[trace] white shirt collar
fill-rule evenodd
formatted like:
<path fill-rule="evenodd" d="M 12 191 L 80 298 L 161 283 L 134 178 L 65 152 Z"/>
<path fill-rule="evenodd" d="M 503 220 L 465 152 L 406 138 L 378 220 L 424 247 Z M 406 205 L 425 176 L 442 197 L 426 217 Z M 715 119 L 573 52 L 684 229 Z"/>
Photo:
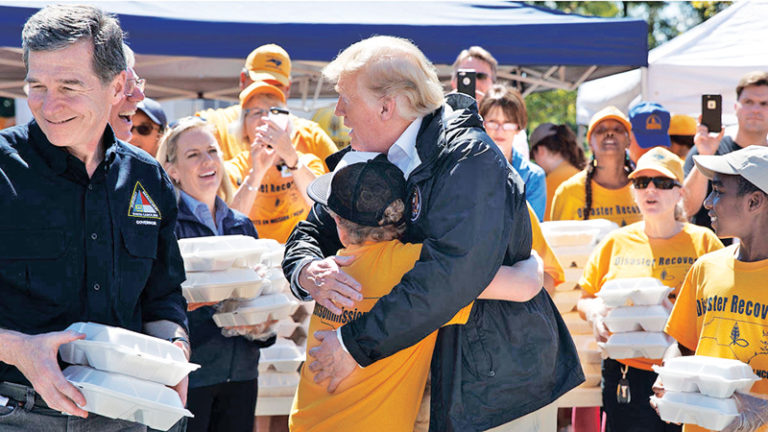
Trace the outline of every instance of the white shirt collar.
<path fill-rule="evenodd" d="M 388 160 L 398 167 L 402 171 L 407 179 L 412 171 L 420 165 L 421 163 L 416 147 L 416 141 L 423 119 L 419 117 L 412 122 L 390 148 L 387 154 Z"/>

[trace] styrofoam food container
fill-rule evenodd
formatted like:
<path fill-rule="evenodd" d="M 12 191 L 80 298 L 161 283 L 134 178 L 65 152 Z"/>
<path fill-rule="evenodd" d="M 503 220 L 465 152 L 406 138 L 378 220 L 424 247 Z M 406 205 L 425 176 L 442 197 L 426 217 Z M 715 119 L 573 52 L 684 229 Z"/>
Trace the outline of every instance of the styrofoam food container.
<path fill-rule="evenodd" d="M 262 255 L 260 262 L 264 265 L 271 267 L 280 267 L 284 256 L 284 246 L 280 245 L 277 247 L 275 247 L 270 250 Z"/>
<path fill-rule="evenodd" d="M 604 236 L 618 227 L 616 223 L 603 219 L 592 219 L 585 221 L 549 221 L 541 223 L 542 233 L 550 246 L 574 246 L 588 244 L 594 245 Z"/>
<path fill-rule="evenodd" d="M 603 284 L 600 290 L 596 295 L 604 300 L 606 306 L 611 307 L 623 306 L 629 303 L 633 305 L 657 305 L 662 303 L 672 289 L 664 285 L 655 278 L 647 277 L 641 278 L 622 278 L 610 280 Z"/>
<path fill-rule="evenodd" d="M 280 268 L 270 268 L 266 273 L 264 277 L 263 289 L 262 293 L 263 295 L 287 292 L 289 288 L 289 283 Z"/>
<path fill-rule="evenodd" d="M 562 314 L 562 317 L 570 333 L 574 335 L 592 335 L 593 333 L 591 324 L 580 316 L 578 312 L 575 311 Z"/>
<path fill-rule="evenodd" d="M 213 315 L 214 322 L 220 327 L 227 327 L 258 324 L 264 322 L 271 316 L 272 319 L 277 320 L 288 318 L 296 309 L 298 302 L 292 300 L 283 294 L 278 293 L 258 297 L 250 300 L 238 301 L 228 301 L 221 305 L 218 312 Z"/>
<path fill-rule="evenodd" d="M 187 280 L 182 283 L 182 292 L 187 301 L 194 303 L 205 302 L 216 302 L 231 298 L 252 298 L 257 296 L 263 291 L 263 281 L 258 271 L 248 268 L 233 268 L 228 270 L 208 272 L 187 273 Z"/>
<path fill-rule="evenodd" d="M 710 430 L 721 431 L 732 422 L 739 415 L 736 401 L 731 398 L 715 398 L 697 393 L 676 392 L 667 390 L 661 399 L 654 396 L 649 397 L 657 405 L 661 419 L 665 421 L 690 424 L 695 424 Z"/>
<path fill-rule="evenodd" d="M 87 411 L 110 418 L 126 420 L 144 424 L 152 428 L 162 430 L 168 430 L 182 417 L 193 417 L 192 413 L 184 408 L 178 395 L 174 390 L 161 384 L 142 380 L 124 375 L 106 372 L 83 366 L 69 366 L 63 372 L 65 378 L 78 388 L 86 399 L 86 405 L 82 408 Z"/>
<path fill-rule="evenodd" d="M 260 355 L 258 367 L 260 372 L 265 372 L 271 368 L 281 373 L 296 372 L 299 366 L 305 359 L 305 357 L 294 344 L 291 340 L 283 339 L 277 341 L 271 346 L 260 350 Z"/>
<path fill-rule="evenodd" d="M 599 386 L 601 382 L 602 374 L 602 368 L 600 363 L 583 363 L 581 364 L 585 377 L 585 382 L 582 384 L 586 387 L 592 387 Z"/>
<path fill-rule="evenodd" d="M 86 340 L 77 340 L 60 346 L 59 351 L 64 362 L 72 364 L 85 365 L 104 371 L 120 373 L 145 380 L 172 386 L 177 384 L 187 375 L 201 366 L 188 362 L 181 348 L 165 340 L 124 329 L 91 322 L 78 322 L 69 326 L 66 330 L 72 330 L 86 335 Z"/>
<path fill-rule="evenodd" d="M 589 244 L 588 245 L 568 246 L 560 246 L 558 247 L 552 246 L 552 250 L 564 269 L 571 268 L 577 268 L 584 269 L 590 255 L 596 246 Z"/>
<path fill-rule="evenodd" d="M 573 310 L 576 306 L 578 302 L 581 297 L 581 290 L 572 290 L 568 291 L 555 291 L 552 297 L 552 299 L 560 313 L 563 314 L 567 313 Z"/>
<path fill-rule="evenodd" d="M 600 350 L 594 337 L 592 334 L 584 335 L 573 335 L 571 336 L 577 349 L 578 355 L 582 364 L 601 364 L 602 359 Z"/>
<path fill-rule="evenodd" d="M 583 268 L 564 268 L 564 274 L 565 280 L 564 284 L 569 282 L 574 283 L 578 283 L 583 273 Z"/>
<path fill-rule="evenodd" d="M 661 332 L 627 332 L 625 333 L 616 333 L 611 335 L 607 342 L 602 342 L 598 343 L 608 357 L 614 359 L 637 358 L 658 359 L 662 358 L 665 351 L 673 342 L 672 338 Z"/>
<path fill-rule="evenodd" d="M 293 396 L 298 385 L 300 377 L 299 372 L 282 373 L 271 371 L 267 371 L 259 374 L 258 379 L 258 393 L 260 397 L 269 396 Z"/>
<path fill-rule="evenodd" d="M 654 332 L 659 332 L 663 331 L 669 315 L 668 309 L 660 305 L 654 305 L 652 306 L 638 306 L 618 307 L 610 310 L 604 320 L 608 330 L 613 333 L 639 331 Z"/>
<path fill-rule="evenodd" d="M 282 251 L 281 245 L 273 239 L 256 239 L 249 236 L 238 235 L 230 236 L 214 236 L 183 239 L 179 240 L 179 245 L 184 262 L 186 271 L 190 272 L 205 271 L 216 271 L 223 270 L 233 267 L 252 267 L 261 262 L 262 256 L 276 250 Z"/>
<path fill-rule="evenodd" d="M 699 392 L 710 397 L 725 398 L 730 397 L 734 391 L 748 392 L 754 383 L 760 380 L 750 366 L 738 360 L 701 356 L 683 356 L 666 360 L 664 366 L 652 365 L 653 369 L 659 374 L 666 390 L 690 392 Z"/>

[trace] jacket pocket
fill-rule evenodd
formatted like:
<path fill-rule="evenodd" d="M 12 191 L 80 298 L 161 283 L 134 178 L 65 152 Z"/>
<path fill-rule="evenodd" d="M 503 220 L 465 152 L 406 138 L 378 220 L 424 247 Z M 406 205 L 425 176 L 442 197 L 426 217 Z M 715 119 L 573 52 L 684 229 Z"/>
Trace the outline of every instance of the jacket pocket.
<path fill-rule="evenodd" d="M 123 245 L 123 250 L 119 257 L 119 299 L 122 307 L 129 307 L 132 311 L 137 304 L 152 270 L 153 263 L 157 256 L 158 229 L 145 229 L 139 230 L 130 225 L 121 229 L 121 234 Z"/>

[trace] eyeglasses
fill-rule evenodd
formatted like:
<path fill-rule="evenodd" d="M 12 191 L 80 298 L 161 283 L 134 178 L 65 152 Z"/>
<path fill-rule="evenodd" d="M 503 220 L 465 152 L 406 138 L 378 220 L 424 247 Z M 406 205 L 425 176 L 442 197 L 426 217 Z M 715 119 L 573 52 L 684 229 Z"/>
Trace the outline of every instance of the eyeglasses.
<path fill-rule="evenodd" d="M 126 81 L 126 87 L 124 93 L 127 96 L 133 96 L 133 93 L 137 90 L 143 93 L 145 88 L 146 83 L 146 79 L 136 78 L 132 78 L 127 80 Z"/>
<path fill-rule="evenodd" d="M 514 131 L 518 130 L 518 124 L 509 122 L 504 123 L 500 123 L 495 121 L 485 121 L 484 124 L 486 129 L 495 131 L 501 128 L 505 131 Z"/>
<path fill-rule="evenodd" d="M 625 135 L 629 132 L 622 126 L 616 126 L 612 128 L 600 126 L 593 131 L 594 134 L 599 135 L 604 135 L 611 131 L 615 135 Z"/>
<path fill-rule="evenodd" d="M 142 124 L 135 126 L 131 127 L 131 132 L 138 132 L 139 135 L 143 136 L 147 136 L 151 134 L 155 128 L 154 125 L 143 123 Z"/>
<path fill-rule="evenodd" d="M 243 112 L 245 118 L 260 117 L 258 118 L 268 116 L 270 109 L 249 108 L 251 109 L 244 109 Z"/>
<path fill-rule="evenodd" d="M 632 179 L 633 185 L 635 189 L 646 189 L 652 181 L 656 189 L 669 190 L 675 187 L 681 187 L 680 183 L 673 179 L 666 177 L 637 177 Z"/>

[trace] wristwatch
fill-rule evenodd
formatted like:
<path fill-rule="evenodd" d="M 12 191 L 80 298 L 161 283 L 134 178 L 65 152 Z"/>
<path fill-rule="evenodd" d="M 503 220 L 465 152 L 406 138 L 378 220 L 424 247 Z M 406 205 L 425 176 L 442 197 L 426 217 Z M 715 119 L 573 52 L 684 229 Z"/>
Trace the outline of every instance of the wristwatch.
<path fill-rule="evenodd" d="M 187 345 L 188 346 L 190 346 L 190 342 L 189 341 L 186 337 L 180 336 L 175 336 L 177 337 L 172 337 L 167 339 L 169 342 L 173 343 L 177 341 L 181 341 Z"/>

